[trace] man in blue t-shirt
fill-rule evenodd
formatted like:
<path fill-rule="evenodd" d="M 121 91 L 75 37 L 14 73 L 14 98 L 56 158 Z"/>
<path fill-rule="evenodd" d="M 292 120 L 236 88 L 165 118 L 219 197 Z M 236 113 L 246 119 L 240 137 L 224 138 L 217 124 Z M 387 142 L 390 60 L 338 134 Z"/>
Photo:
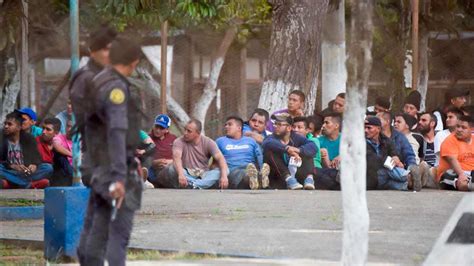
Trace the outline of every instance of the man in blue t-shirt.
<path fill-rule="evenodd" d="M 341 128 L 342 118 L 339 114 L 335 113 L 328 113 L 324 118 L 322 129 L 322 135 L 318 138 L 320 143 L 321 151 L 321 160 L 323 167 L 330 168 L 339 168 L 340 160 L 339 151 L 341 136 Z"/>
<path fill-rule="evenodd" d="M 263 163 L 263 155 L 260 147 L 254 139 L 250 137 L 243 136 L 242 130 L 244 122 L 241 118 L 234 116 L 226 118 L 225 127 L 226 136 L 221 137 L 216 140 L 218 147 L 224 156 L 228 166 L 230 174 L 228 175 L 229 181 L 229 188 L 246 189 L 244 188 L 259 189 L 259 179 L 258 181 L 259 171 L 256 169 L 260 169 L 262 188 L 267 188 L 269 184 L 268 177 L 270 170 L 268 165 Z"/>

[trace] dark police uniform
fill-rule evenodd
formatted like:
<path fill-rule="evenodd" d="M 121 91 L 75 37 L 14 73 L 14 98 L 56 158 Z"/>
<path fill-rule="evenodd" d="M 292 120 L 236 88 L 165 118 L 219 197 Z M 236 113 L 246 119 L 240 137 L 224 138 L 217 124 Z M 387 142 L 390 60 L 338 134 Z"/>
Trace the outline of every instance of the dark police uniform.
<path fill-rule="evenodd" d="M 99 72 L 103 70 L 103 67 L 91 58 L 86 65 L 75 72 L 71 80 L 69 90 L 71 103 L 75 119 L 75 126 L 73 130 L 77 133 L 84 135 L 85 121 L 88 113 L 92 111 L 90 101 L 92 86 L 92 80 Z M 89 184 L 91 176 L 90 161 L 86 152 L 86 146 L 84 142 L 82 142 L 81 149 L 83 156 L 81 168 L 82 178 L 85 185 Z"/>
<path fill-rule="evenodd" d="M 87 152 L 91 158 L 92 176 L 90 184 L 91 190 L 88 208 L 78 252 L 81 265 L 103 265 L 104 256 L 110 265 L 125 265 L 126 251 L 132 229 L 133 213 L 140 208 L 142 191 L 142 181 L 136 170 L 137 165 L 134 156 L 134 152 L 139 142 L 139 112 L 137 101 L 132 95 L 128 81 L 111 67 L 107 67 L 92 80 L 94 91 L 93 111 L 86 120 L 85 139 L 88 148 Z M 118 181 L 124 182 L 126 194 L 121 207 L 117 212 L 115 220 L 111 220 L 113 210 L 109 193 L 109 186 Z"/>

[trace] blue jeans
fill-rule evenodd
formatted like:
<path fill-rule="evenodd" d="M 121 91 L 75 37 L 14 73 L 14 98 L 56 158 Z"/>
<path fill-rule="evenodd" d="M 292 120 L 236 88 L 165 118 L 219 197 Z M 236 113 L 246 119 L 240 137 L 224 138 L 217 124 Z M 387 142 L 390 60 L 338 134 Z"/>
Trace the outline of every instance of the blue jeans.
<path fill-rule="evenodd" d="M 52 176 L 53 168 L 51 164 L 46 163 L 42 163 L 37 166 L 37 170 L 33 174 L 29 176 L 25 176 L 24 174 L 12 169 L 8 169 L 4 164 L 0 164 L 0 178 L 4 178 L 10 183 L 21 188 L 27 188 L 31 185 L 31 181 L 35 181 L 43 179 L 48 179 Z"/>
<path fill-rule="evenodd" d="M 152 168 L 150 168 L 148 180 L 153 184 L 157 183 L 159 188 L 179 188 L 178 175 L 172 163 L 161 170 L 157 172 Z M 200 177 L 191 175 L 185 167 L 184 174 L 188 183 L 188 188 L 208 189 L 218 184 L 220 177 L 220 172 L 219 168 L 206 171 Z"/>
<path fill-rule="evenodd" d="M 377 170 L 378 180 L 378 184 L 377 189 L 392 190 L 407 190 L 408 182 L 407 178 L 409 171 L 405 169 L 397 167 L 395 167 L 391 170 L 384 168 Z"/>
<path fill-rule="evenodd" d="M 228 176 L 229 186 L 229 188 L 234 189 L 248 189 L 249 187 L 249 181 L 247 176 L 246 175 L 246 169 L 247 165 L 241 165 L 243 166 L 239 166 L 232 168 L 229 169 L 230 172 Z"/>

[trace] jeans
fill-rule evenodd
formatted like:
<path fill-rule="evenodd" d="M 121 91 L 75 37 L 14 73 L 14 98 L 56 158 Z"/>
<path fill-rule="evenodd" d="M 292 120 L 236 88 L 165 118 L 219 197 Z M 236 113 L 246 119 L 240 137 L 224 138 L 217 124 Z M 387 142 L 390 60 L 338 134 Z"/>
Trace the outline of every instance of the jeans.
<path fill-rule="evenodd" d="M 288 163 L 285 159 L 283 154 L 278 154 L 271 151 L 266 151 L 264 154 L 264 162 L 270 166 L 270 174 L 269 178 L 270 182 L 270 187 L 276 189 L 286 189 L 287 187 L 285 180 L 290 174 L 288 167 Z M 298 169 L 295 176 L 299 183 L 303 183 L 305 179 L 308 175 L 312 175 L 314 170 L 314 161 L 312 157 L 302 157 L 302 165 Z"/>
<path fill-rule="evenodd" d="M 0 178 L 3 178 L 13 185 L 22 188 L 28 188 L 31 184 L 31 182 L 43 179 L 50 179 L 53 172 L 53 168 L 51 164 L 46 163 L 42 163 L 37 166 L 37 170 L 32 174 L 26 177 L 24 174 L 12 169 L 8 169 L 4 164 L 0 164 Z"/>
<path fill-rule="evenodd" d="M 232 189 L 249 189 L 249 178 L 246 174 L 246 169 L 247 165 L 243 165 L 241 166 L 236 167 L 228 169 L 230 172 L 228 176 L 229 184 L 229 188 Z"/>
<path fill-rule="evenodd" d="M 384 168 L 377 170 L 378 180 L 378 184 L 377 189 L 388 190 L 408 190 L 408 182 L 407 178 L 409 171 L 405 169 L 397 167 L 395 167 L 391 170 Z"/>
<path fill-rule="evenodd" d="M 206 189 L 214 187 L 218 182 L 220 178 L 220 169 L 216 168 L 205 172 L 200 176 L 194 176 L 190 174 L 186 168 L 184 170 L 184 174 L 187 180 L 188 184 L 187 188 L 191 188 Z M 150 182 L 154 183 L 154 180 L 158 185 L 158 187 L 165 188 L 180 188 L 179 186 L 178 175 L 172 163 L 160 171 L 159 173 L 149 177 Z"/>

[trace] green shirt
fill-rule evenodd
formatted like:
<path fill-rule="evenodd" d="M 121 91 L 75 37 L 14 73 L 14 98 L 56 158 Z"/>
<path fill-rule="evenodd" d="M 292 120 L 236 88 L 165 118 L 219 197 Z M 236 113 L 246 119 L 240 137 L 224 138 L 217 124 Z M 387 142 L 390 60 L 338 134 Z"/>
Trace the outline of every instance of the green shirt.
<path fill-rule="evenodd" d="M 35 125 L 34 124 L 31 128 L 31 130 L 30 134 L 34 136 L 35 138 L 41 135 L 43 131 L 43 129 Z"/>
<path fill-rule="evenodd" d="M 141 130 L 139 132 L 140 139 L 143 143 L 149 136 L 145 131 Z"/>
<path fill-rule="evenodd" d="M 318 168 L 322 168 L 321 161 L 320 143 L 317 137 L 316 139 L 311 133 L 308 133 L 306 137 L 309 139 L 309 140 L 314 142 L 317 148 L 317 152 L 314 158 L 314 166 Z"/>

